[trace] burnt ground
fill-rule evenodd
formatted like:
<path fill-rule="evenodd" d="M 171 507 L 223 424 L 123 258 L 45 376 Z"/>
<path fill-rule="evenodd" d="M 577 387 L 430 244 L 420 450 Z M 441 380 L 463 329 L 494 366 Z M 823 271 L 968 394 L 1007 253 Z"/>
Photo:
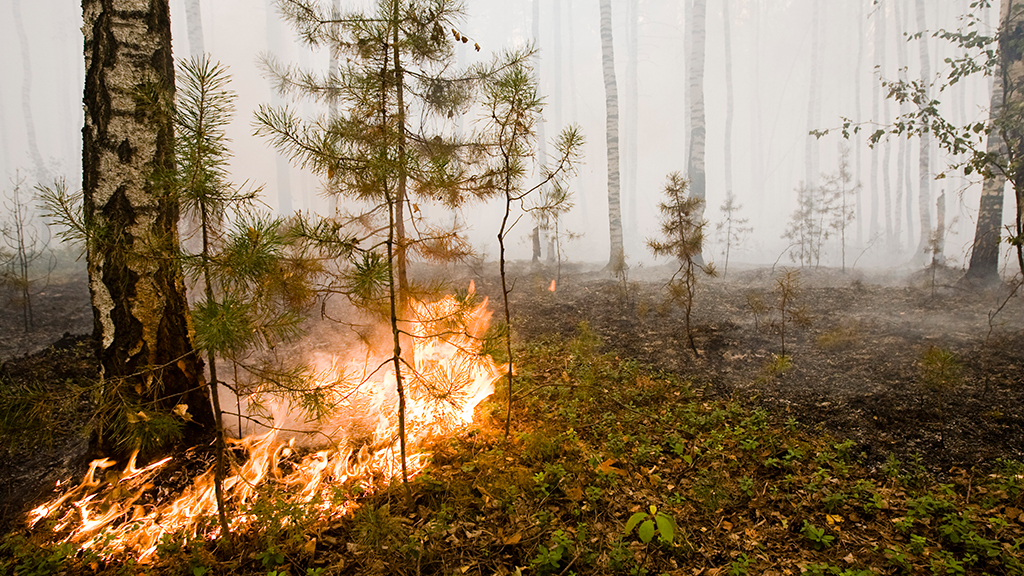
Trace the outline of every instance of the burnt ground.
<path fill-rule="evenodd" d="M 778 309 L 754 315 L 749 301 L 758 299 L 773 308 L 777 303 L 776 280 L 781 275 L 765 268 L 731 271 L 726 278 L 707 279 L 698 293 L 693 318 L 698 357 L 690 349 L 681 308 L 665 305 L 665 286 L 673 268 L 632 269 L 625 284 L 599 272 L 567 273 L 555 293 L 548 290 L 553 271 L 523 271 L 511 296 L 514 333 L 523 341 L 549 336 L 573 336 L 583 321 L 600 336 L 607 351 L 695 381 L 712 397 L 734 397 L 748 404 L 764 406 L 784 420 L 792 417 L 805 425 L 855 440 L 871 465 L 881 465 L 892 453 L 902 460 L 916 460 L 940 474 L 954 467 L 968 468 L 1001 458 L 1024 459 L 1024 297 L 1009 298 L 1011 286 L 997 286 L 982 291 L 959 283 L 960 271 L 938 269 L 933 285 L 931 273 L 919 272 L 908 277 L 822 269 L 800 270 L 796 306 L 805 308 L 811 323 L 806 327 L 786 326 L 786 351 L 792 367 L 772 378 L 766 367 L 782 351 Z M 921 356 L 933 346 L 957 354 L 961 376 L 948 390 L 928 388 L 921 379 Z M 500 287 L 494 281 L 482 284 L 483 293 L 500 296 Z M 989 318 L 1005 302 L 1001 312 Z"/>
<path fill-rule="evenodd" d="M 517 278 L 511 297 L 515 337 L 520 341 L 575 335 L 583 321 L 600 337 L 606 351 L 696 381 L 709 397 L 733 397 L 751 405 L 764 406 L 784 421 L 793 418 L 806 426 L 853 439 L 872 465 L 881 465 L 891 453 L 902 459 L 916 459 L 940 475 L 953 467 L 968 468 L 1003 458 L 1024 458 L 1024 297 L 1012 297 L 990 322 L 990 315 L 1008 298 L 1009 286 L 979 290 L 958 285 L 959 272 L 940 269 L 935 286 L 924 272 L 908 277 L 824 269 L 802 271 L 796 305 L 806 308 L 811 321 L 808 327 L 786 326 L 786 348 L 792 367 L 780 374 L 770 377 L 765 368 L 781 350 L 778 310 L 753 314 L 750 298 L 774 307 L 777 274 L 768 269 L 731 270 L 728 277 L 704 280 L 694 311 L 696 357 L 688 346 L 681 309 L 664 304 L 665 287 L 671 268 L 634 268 L 627 283 L 612 278 L 597 268 L 564 266 L 558 290 L 548 291 L 555 270 L 526 266 L 512 267 Z M 0 399 L 16 388 L 40 387 L 40 405 L 63 387 L 86 382 L 97 373 L 90 339 L 62 334 L 85 334 L 92 328 L 86 279 L 80 274 L 50 285 L 34 301 L 35 329 L 26 334 L 11 304 L 0 320 Z M 80 427 L 88 407 L 88 393 L 76 392 L 80 404 L 78 426 L 65 410 L 61 421 L 44 431 L 26 430 L 27 441 L 18 448 L 0 448 L 0 525 L 53 488 L 56 479 L 72 477 L 85 462 L 87 443 Z M 919 366 L 922 355 L 932 346 L 954 351 L 962 363 L 961 376 L 949 390 L 941 394 L 922 385 Z M 479 292 L 490 296 L 492 309 L 500 316 L 500 282 L 493 274 L 465 274 L 459 283 L 474 278 Z"/>

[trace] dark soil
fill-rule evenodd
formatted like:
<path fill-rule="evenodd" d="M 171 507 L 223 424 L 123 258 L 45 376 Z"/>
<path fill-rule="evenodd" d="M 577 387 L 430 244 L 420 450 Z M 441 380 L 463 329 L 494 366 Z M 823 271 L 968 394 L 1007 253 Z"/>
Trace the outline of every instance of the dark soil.
<path fill-rule="evenodd" d="M 665 287 L 673 269 L 633 270 L 625 284 L 598 271 L 563 273 L 561 285 L 549 292 L 552 270 L 523 271 L 511 296 L 515 335 L 521 340 L 574 335 L 583 321 L 602 338 L 607 351 L 699 382 L 711 396 L 733 396 L 750 404 L 762 405 L 777 415 L 854 440 L 872 465 L 883 464 L 891 453 L 903 460 L 916 459 L 940 475 L 954 467 L 968 468 L 1001 458 L 1024 459 L 1024 303 L 1020 297 L 1007 298 L 1012 287 L 1002 285 L 982 290 L 957 284 L 962 272 L 938 269 L 934 284 L 930 272 L 902 278 L 825 269 L 800 271 L 796 307 L 803 307 L 810 317 L 809 327 L 786 325 L 786 351 L 792 367 L 773 379 L 765 368 L 782 349 L 778 309 L 753 315 L 749 299 L 759 299 L 771 308 L 777 306 L 776 281 L 782 276 L 767 269 L 732 271 L 727 278 L 705 279 L 694 307 L 696 357 L 690 349 L 681 308 L 665 304 Z M 952 351 L 959 358 L 962 378 L 947 389 L 933 389 L 922 383 L 920 361 L 930 346 Z M 481 287 L 500 307 L 500 285 L 490 282 Z"/>
<path fill-rule="evenodd" d="M 1024 459 L 1024 301 L 1014 296 L 990 322 L 990 315 L 1005 302 L 1011 287 L 1002 286 L 981 290 L 957 285 L 957 271 L 939 270 L 934 288 L 930 273 L 906 278 L 822 269 L 801 271 L 797 306 L 805 307 L 812 321 L 808 327 L 786 326 L 786 349 L 792 368 L 771 378 L 764 369 L 782 349 L 778 309 L 754 315 L 749 304 L 751 297 L 774 307 L 777 275 L 765 268 L 731 272 L 727 278 L 705 279 L 694 309 L 696 356 L 690 349 L 680 308 L 664 304 L 665 284 L 672 272 L 670 268 L 634 269 L 625 283 L 595 268 L 565 267 L 556 291 L 549 290 L 555 269 L 519 267 L 511 299 L 515 337 L 520 341 L 573 336 L 584 321 L 603 341 L 607 351 L 698 382 L 710 396 L 734 396 L 750 404 L 764 406 L 784 421 L 789 418 L 855 441 L 870 463 L 879 466 L 892 453 L 902 460 L 915 458 L 936 473 L 990 463 L 999 458 Z M 34 303 L 35 329 L 26 334 L 16 314 L 0 315 L 0 387 L 9 388 L 37 383 L 53 391 L 68 382 L 97 377 L 90 339 L 60 334 L 85 334 L 92 329 L 86 281 L 80 276 L 46 290 Z M 12 521 L 52 489 L 56 480 L 74 477 L 71 471 L 83 465 L 88 445 L 81 429 L 67 422 L 19 448 L 0 450 L 0 520 Z M 942 393 L 922 385 L 919 366 L 922 355 L 932 346 L 953 351 L 962 363 L 962 378 Z M 500 280 L 490 274 L 473 276 L 479 293 L 490 296 L 496 319 L 501 316 Z"/>

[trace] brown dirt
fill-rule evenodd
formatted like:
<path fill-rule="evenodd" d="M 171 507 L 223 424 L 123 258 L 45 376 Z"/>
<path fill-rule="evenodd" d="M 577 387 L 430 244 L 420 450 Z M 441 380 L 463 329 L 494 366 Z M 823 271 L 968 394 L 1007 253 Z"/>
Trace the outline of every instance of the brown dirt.
<path fill-rule="evenodd" d="M 931 274 L 922 271 L 910 277 L 822 269 L 801 271 L 797 306 L 804 306 L 812 319 L 809 328 L 787 326 L 786 349 L 793 367 L 775 378 L 766 377 L 765 367 L 781 349 L 779 311 L 771 311 L 755 320 L 747 296 L 754 295 L 773 307 L 776 303 L 775 285 L 780 274 L 767 269 L 747 269 L 703 282 L 694 310 L 699 358 L 691 352 L 685 333 L 682 309 L 665 304 L 665 285 L 673 270 L 669 268 L 632 270 L 626 284 L 598 271 L 581 272 L 570 268 L 555 293 L 548 290 L 554 270 L 522 269 L 511 298 L 514 332 L 520 340 L 573 335 L 583 321 L 602 338 L 607 351 L 698 381 L 714 396 L 733 396 L 751 404 L 762 405 L 776 414 L 854 440 L 873 465 L 883 464 L 890 453 L 904 459 L 920 457 L 923 464 L 937 472 L 991 462 L 998 458 L 1024 459 L 1024 297 L 1012 297 L 990 323 L 990 315 L 1008 298 L 1009 285 L 980 290 L 956 284 L 963 272 L 939 269 L 933 286 Z M 955 352 L 962 365 L 962 381 L 942 395 L 922 384 L 920 374 L 921 356 L 932 346 Z M 500 305 L 500 284 L 478 281 L 478 287 Z"/>
<path fill-rule="evenodd" d="M 766 378 L 764 368 L 781 349 L 777 310 L 754 318 L 747 297 L 755 294 L 771 306 L 777 275 L 766 269 L 732 271 L 728 277 L 704 280 L 695 309 L 697 357 L 690 351 L 680 309 L 664 304 L 665 284 L 672 272 L 670 268 L 634 269 L 624 284 L 599 270 L 566 265 L 557 291 L 548 291 L 555 270 L 521 266 L 512 268 L 516 279 L 511 297 L 514 333 L 519 342 L 547 337 L 572 337 L 584 321 L 600 336 L 607 351 L 699 382 L 710 396 L 733 396 L 750 404 L 765 406 L 783 420 L 793 417 L 803 424 L 853 439 L 872 465 L 880 465 L 891 453 L 904 460 L 919 454 L 922 463 L 937 472 L 989 463 L 998 458 L 1024 459 L 1024 297 L 1012 298 L 990 324 L 989 316 L 1010 294 L 1006 285 L 982 291 L 956 287 L 957 272 L 941 270 L 935 290 L 924 273 L 908 278 L 826 270 L 803 270 L 798 305 L 807 307 L 813 322 L 806 328 L 787 327 L 787 350 L 793 367 L 775 378 Z M 0 386 L 42 380 L 58 388 L 63 381 L 97 374 L 89 338 L 60 337 L 63 333 L 86 334 L 92 326 L 84 275 L 49 287 L 35 301 L 36 328 L 26 335 L 16 314 L 0 315 Z M 56 430 L 52 444 L 38 449 L 0 452 L 0 524 L 19 517 L 23 508 L 51 489 L 56 478 L 70 478 L 84 462 L 87 446 L 79 429 Z M 941 397 L 921 385 L 918 361 L 930 345 L 951 350 L 963 361 L 963 382 Z M 491 297 L 491 306 L 500 318 L 500 282 L 493 274 L 467 273 L 459 282 L 475 281 L 479 292 Z"/>

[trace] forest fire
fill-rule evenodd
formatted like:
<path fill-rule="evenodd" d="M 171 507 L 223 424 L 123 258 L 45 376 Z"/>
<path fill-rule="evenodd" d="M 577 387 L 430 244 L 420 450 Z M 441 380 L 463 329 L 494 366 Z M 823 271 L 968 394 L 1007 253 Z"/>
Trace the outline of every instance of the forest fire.
<path fill-rule="evenodd" d="M 272 485 L 278 497 L 328 516 L 346 515 L 356 505 L 349 499 L 338 500 L 339 488 L 357 487 L 364 494 L 379 490 L 401 475 L 396 388 L 391 359 L 366 352 L 364 360 L 334 361 L 315 376 L 319 384 L 340 384 L 334 393 L 347 404 L 369 412 L 377 419 L 371 442 L 353 446 L 344 431 L 330 436 L 331 446 L 299 457 L 294 438 L 286 440 L 281 429 L 232 441 L 232 455 L 223 488 L 230 513 L 232 530 L 243 530 L 255 517 L 250 507 L 260 496 L 261 487 Z M 151 558 L 165 534 L 190 540 L 218 535 L 213 466 L 201 474 L 175 498 L 156 498 L 154 479 L 172 459 L 166 458 L 139 469 L 134 454 L 123 470 L 117 471 L 111 459 L 94 460 L 80 485 L 30 512 L 29 525 L 34 527 L 49 517 L 54 535 L 106 555 L 131 550 L 141 562 Z M 409 451 L 406 468 L 411 476 L 425 468 L 428 456 L 423 450 L 424 440 L 450 435 L 472 421 L 474 408 L 490 394 L 503 369 L 481 351 L 491 315 L 486 301 L 468 306 L 450 295 L 435 302 L 411 302 L 412 320 L 408 326 L 413 354 L 402 374 L 407 399 L 406 428 Z M 342 384 L 359 364 L 363 375 L 356 383 Z"/>

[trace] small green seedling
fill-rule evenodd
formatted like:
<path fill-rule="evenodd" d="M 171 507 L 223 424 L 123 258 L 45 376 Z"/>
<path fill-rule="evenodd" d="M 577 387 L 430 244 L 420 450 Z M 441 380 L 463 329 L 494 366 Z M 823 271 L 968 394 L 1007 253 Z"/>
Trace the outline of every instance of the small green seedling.
<path fill-rule="evenodd" d="M 824 528 L 819 528 L 805 519 L 801 532 L 805 537 L 813 543 L 815 550 L 821 550 L 830 546 L 836 538 L 834 536 L 826 534 Z"/>
<path fill-rule="evenodd" d="M 647 511 L 638 511 L 629 518 L 623 532 L 628 536 L 635 528 L 640 539 L 644 544 L 649 544 L 657 532 L 660 537 L 661 541 L 671 544 L 674 540 L 676 525 L 674 520 L 671 516 L 659 511 L 655 505 L 651 505 Z"/>

